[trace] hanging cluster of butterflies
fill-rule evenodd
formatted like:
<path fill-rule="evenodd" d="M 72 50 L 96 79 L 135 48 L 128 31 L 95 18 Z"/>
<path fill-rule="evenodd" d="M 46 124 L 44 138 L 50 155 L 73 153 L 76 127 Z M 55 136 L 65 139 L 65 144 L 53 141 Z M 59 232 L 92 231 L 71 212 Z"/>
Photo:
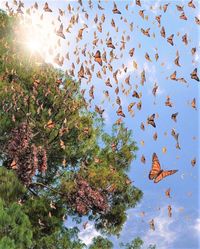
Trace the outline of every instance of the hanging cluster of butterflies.
<path fill-rule="evenodd" d="M 187 33 L 178 32 L 177 35 L 168 33 L 162 19 L 167 17 L 167 12 L 174 8 L 178 14 L 177 18 L 183 22 L 190 20 L 193 24 L 199 26 L 200 22 L 199 17 L 194 14 L 192 18 L 186 15 L 188 9 L 195 11 L 198 7 L 195 1 L 191 0 L 183 5 L 178 5 L 174 3 L 162 3 L 156 10 L 152 1 L 152 6 L 147 5 L 144 1 L 137 0 L 125 2 L 117 6 L 116 2 L 106 1 L 86 1 L 78 0 L 75 2 L 68 2 L 63 9 L 59 8 L 58 11 L 57 21 L 52 23 L 55 27 L 54 32 L 58 39 L 54 48 L 48 48 L 49 53 L 52 55 L 53 63 L 66 70 L 66 74 L 77 80 L 79 80 L 82 88 L 81 93 L 88 103 L 88 106 L 94 109 L 100 116 L 104 116 L 107 107 L 112 107 L 117 117 L 116 124 L 120 124 L 124 118 L 131 117 L 135 117 L 136 112 L 141 112 L 145 103 L 142 99 L 144 88 L 149 80 L 147 70 L 142 66 L 138 62 L 136 55 L 141 49 L 146 44 L 135 43 L 134 38 L 140 33 L 147 44 L 152 39 L 156 39 L 157 37 L 152 29 L 152 25 L 159 29 L 158 35 L 167 46 L 176 48 L 176 53 L 174 61 L 172 63 L 176 69 L 170 73 L 168 79 L 172 81 L 188 84 L 188 80 L 199 82 L 198 70 L 196 64 L 187 79 L 177 74 L 178 69 L 182 66 L 180 53 L 176 44 L 175 38 L 180 39 L 183 45 L 189 50 L 194 65 L 196 57 L 198 57 L 197 48 L 190 46 L 190 40 Z M 39 13 L 39 17 L 42 23 L 45 15 L 53 12 L 54 16 L 56 11 L 47 1 L 42 7 L 36 2 L 29 8 L 25 10 L 23 2 L 14 0 L 12 5 L 16 7 L 16 12 L 20 15 L 25 15 L 30 16 Z M 162 170 L 156 153 L 153 153 L 152 160 L 152 166 L 149 175 L 149 179 L 157 183 L 166 177 L 175 174 L 178 170 Z M 165 63 L 160 61 L 161 52 L 156 46 L 154 54 L 150 51 L 146 51 L 144 55 L 145 63 L 152 63 L 161 62 L 161 66 L 165 66 Z M 146 118 L 146 124 L 151 126 L 155 131 L 152 138 L 156 141 L 158 137 L 156 120 L 160 115 L 151 112 Z M 181 149 L 179 142 L 179 135 L 173 127 L 170 133 L 176 142 L 176 149 Z M 170 108 L 174 107 L 174 101 L 170 96 L 166 96 L 164 107 Z M 155 99 L 157 95 L 160 87 L 158 83 L 154 83 L 151 93 Z M 179 112 L 171 112 L 171 119 L 177 123 Z M 15 9 L 6 1 L 6 8 L 11 15 Z M 197 109 L 196 102 L 196 98 L 192 98 L 189 104 L 195 110 Z M 155 12 L 153 20 L 147 15 L 148 11 Z M 172 216 L 172 209 L 169 204 L 168 209 L 169 218 Z M 193 168 L 196 164 L 196 157 L 190 161 Z M 139 128 L 144 131 L 145 129 L 145 122 L 142 122 Z M 155 230 L 153 219 L 150 223 L 151 230 Z M 146 158 L 142 154 L 141 162 L 146 164 Z M 165 194 L 170 198 L 170 189 L 168 189 Z M 167 149 L 163 146 L 162 150 L 165 154 Z M 99 96 L 103 96 L 103 100 L 99 102 Z M 62 55 L 66 48 L 67 50 L 66 54 Z M 51 121 L 47 125 L 52 127 Z M 61 79 L 58 84 L 63 84 Z M 151 28 L 147 25 L 151 22 Z M 144 141 L 141 141 L 141 145 L 144 145 Z M 122 102 L 129 102 L 127 105 Z M 56 52 L 59 48 L 61 52 Z M 131 21 L 128 21 L 130 16 Z M 139 89 L 143 87 L 141 91 Z"/>

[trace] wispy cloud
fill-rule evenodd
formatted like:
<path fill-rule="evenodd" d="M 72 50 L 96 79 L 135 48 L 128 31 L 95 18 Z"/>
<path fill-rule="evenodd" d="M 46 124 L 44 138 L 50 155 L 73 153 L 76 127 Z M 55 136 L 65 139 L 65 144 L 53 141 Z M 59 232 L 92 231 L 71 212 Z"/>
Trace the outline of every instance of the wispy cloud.
<path fill-rule="evenodd" d="M 174 206 L 172 207 L 173 213 L 173 215 L 170 219 L 168 216 L 166 207 L 161 208 L 159 216 L 154 219 L 155 225 L 155 231 L 153 231 L 149 229 L 143 239 L 145 243 L 144 248 L 145 248 L 150 244 L 156 244 L 158 248 L 163 249 L 168 249 L 173 247 L 171 247 L 179 235 L 178 235 L 177 230 L 180 227 L 174 227 L 172 230 L 171 228 L 175 221 L 176 221 L 178 210 L 179 209 Z"/>
<path fill-rule="evenodd" d="M 100 234 L 95 228 L 93 224 L 88 224 L 85 230 L 80 231 L 79 236 L 79 237 L 83 242 L 84 243 L 87 245 L 91 244 L 92 241 L 94 237 L 96 237 L 100 235 Z"/>
<path fill-rule="evenodd" d="M 200 218 L 197 218 L 195 224 L 194 225 L 194 229 L 195 231 L 199 236 L 200 232 Z"/>

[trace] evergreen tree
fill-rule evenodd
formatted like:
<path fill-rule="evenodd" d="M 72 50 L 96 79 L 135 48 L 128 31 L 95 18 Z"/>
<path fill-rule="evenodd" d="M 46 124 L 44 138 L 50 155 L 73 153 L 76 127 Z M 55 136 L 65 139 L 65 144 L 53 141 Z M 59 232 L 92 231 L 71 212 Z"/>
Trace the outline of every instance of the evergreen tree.
<path fill-rule="evenodd" d="M 64 227 L 63 222 L 69 215 L 80 222 L 82 216 L 87 216 L 89 220 L 93 220 L 96 228 L 107 234 L 119 234 L 127 217 L 126 213 L 127 209 L 135 207 L 142 197 L 142 192 L 132 184 L 127 174 L 130 165 L 135 156 L 136 146 L 131 133 L 123 124 L 114 124 L 112 134 L 108 134 L 103 131 L 103 119 L 96 114 L 89 111 L 86 101 L 80 92 L 80 84 L 70 78 L 61 71 L 46 63 L 40 58 L 27 55 L 18 41 L 18 17 L 9 17 L 2 11 L 0 17 L 0 157 L 3 168 L 0 178 L 0 193 L 7 191 L 1 203 L 1 213 L 8 217 L 9 213 L 13 219 L 8 219 L 7 223 L 15 230 L 13 233 L 2 232 L 1 243 L 9 248 L 68 248 L 82 248 L 83 244 L 79 241 L 77 236 L 78 230 L 75 228 L 71 230 Z M 18 231 L 14 229 L 18 224 L 13 212 L 15 208 L 20 218 Z M 20 236 L 16 237 L 16 231 L 20 232 L 22 227 L 24 238 L 21 242 Z M 9 172 L 14 172 L 15 178 Z M 16 203 L 20 201 L 21 206 Z"/>
<path fill-rule="evenodd" d="M 112 241 L 111 243 L 108 239 L 107 239 L 100 236 L 93 238 L 92 244 L 89 247 L 89 249 L 112 249 L 113 247 Z"/>

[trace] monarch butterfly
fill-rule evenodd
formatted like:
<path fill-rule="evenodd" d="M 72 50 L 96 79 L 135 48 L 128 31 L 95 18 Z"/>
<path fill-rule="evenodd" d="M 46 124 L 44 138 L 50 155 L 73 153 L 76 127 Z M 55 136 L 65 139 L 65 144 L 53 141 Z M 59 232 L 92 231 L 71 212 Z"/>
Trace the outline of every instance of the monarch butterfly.
<path fill-rule="evenodd" d="M 61 38 L 65 39 L 65 36 L 63 32 L 63 24 L 61 24 L 59 28 L 56 32 L 56 35 L 61 37 Z"/>
<path fill-rule="evenodd" d="M 157 132 L 155 132 L 153 136 L 153 139 L 156 141 L 158 137 Z"/>
<path fill-rule="evenodd" d="M 65 12 L 61 9 L 59 7 L 58 11 L 59 9 L 59 14 L 60 16 L 64 16 Z"/>
<path fill-rule="evenodd" d="M 118 9 L 116 3 L 114 1 L 114 4 L 112 12 L 115 14 L 121 14 L 121 13 Z"/>
<path fill-rule="evenodd" d="M 102 13 L 101 20 L 103 24 L 105 20 L 105 15 L 103 14 Z"/>
<path fill-rule="evenodd" d="M 195 20 L 196 24 L 200 25 L 200 19 L 197 17 L 195 17 Z"/>
<path fill-rule="evenodd" d="M 110 37 L 107 41 L 107 43 L 106 44 L 108 48 L 116 49 L 115 48 L 115 47 L 112 42 L 112 38 Z"/>
<path fill-rule="evenodd" d="M 117 95 L 119 92 L 119 87 L 116 87 L 115 92 Z"/>
<path fill-rule="evenodd" d="M 50 129 L 55 127 L 55 123 L 51 120 L 49 120 L 45 126 L 45 127 L 50 128 Z"/>
<path fill-rule="evenodd" d="M 120 125 L 122 123 L 123 119 L 122 118 L 118 118 L 120 119 L 116 120 L 115 124 L 118 125 Z"/>
<path fill-rule="evenodd" d="M 169 4 L 170 3 L 166 4 L 163 6 L 163 11 L 166 12 Z"/>
<path fill-rule="evenodd" d="M 128 107 L 128 111 L 131 112 L 132 110 L 132 108 L 135 104 L 135 102 L 133 102 L 129 104 Z"/>
<path fill-rule="evenodd" d="M 33 7 L 36 9 L 38 9 L 38 4 L 39 3 L 35 2 Z"/>
<path fill-rule="evenodd" d="M 89 95 L 93 100 L 94 98 L 94 86 L 92 85 L 89 91 Z"/>
<path fill-rule="evenodd" d="M 154 119 L 155 119 L 155 114 L 153 114 L 147 118 L 147 123 L 151 125 L 155 128 L 156 126 Z"/>
<path fill-rule="evenodd" d="M 179 133 L 176 133 L 175 129 L 172 129 L 171 134 L 173 136 L 178 143 Z"/>
<path fill-rule="evenodd" d="M 13 160 L 10 166 L 13 170 L 18 168 L 17 163 L 15 160 Z"/>
<path fill-rule="evenodd" d="M 158 89 L 158 86 L 155 82 L 153 89 L 152 88 L 152 93 L 155 97 Z"/>
<path fill-rule="evenodd" d="M 141 32 L 146 36 L 150 37 L 149 30 L 150 32 L 150 28 L 149 28 L 145 30 L 142 28 L 141 27 Z"/>
<path fill-rule="evenodd" d="M 191 160 L 191 164 L 193 168 L 196 164 L 196 158 L 195 158 Z"/>
<path fill-rule="evenodd" d="M 177 10 L 179 11 L 183 11 L 184 7 L 185 6 L 176 5 Z"/>
<path fill-rule="evenodd" d="M 140 10 L 139 13 L 139 14 L 144 20 L 144 11 L 146 10 Z"/>
<path fill-rule="evenodd" d="M 96 60 L 97 64 L 98 62 L 101 67 L 102 65 L 101 52 L 98 50 L 97 51 L 94 57 L 95 57 L 95 62 Z"/>
<path fill-rule="evenodd" d="M 117 84 L 118 84 L 117 73 L 118 75 L 118 70 L 117 70 L 113 73 L 113 77 L 116 83 Z"/>
<path fill-rule="evenodd" d="M 191 103 L 191 107 L 195 109 L 196 109 L 196 99 L 194 97 Z"/>
<path fill-rule="evenodd" d="M 173 46 L 174 45 L 173 40 L 174 34 L 173 34 L 167 38 L 167 42 L 171 45 Z"/>
<path fill-rule="evenodd" d="M 117 115 L 120 116 L 125 117 L 125 115 L 122 110 L 122 107 L 120 106 L 117 111 Z"/>
<path fill-rule="evenodd" d="M 155 226 L 153 218 L 149 223 L 150 227 L 150 230 L 151 228 L 154 232 L 155 230 Z"/>
<path fill-rule="evenodd" d="M 170 188 L 166 190 L 165 193 L 166 197 L 171 198 L 171 189 Z"/>
<path fill-rule="evenodd" d="M 125 83 L 129 85 L 130 85 L 130 74 L 127 78 L 126 76 Z"/>
<path fill-rule="evenodd" d="M 179 150 L 181 149 L 179 142 L 177 141 L 176 145 L 176 149 L 180 149 Z"/>
<path fill-rule="evenodd" d="M 87 220 L 84 224 L 83 222 L 83 229 L 85 230 L 87 228 L 88 222 Z"/>
<path fill-rule="evenodd" d="M 176 117 L 177 119 L 178 112 L 175 113 L 171 115 L 171 119 L 176 122 L 177 121 Z"/>
<path fill-rule="evenodd" d="M 96 74 L 97 77 L 101 79 L 102 79 L 102 76 L 100 71 L 99 70 Z"/>
<path fill-rule="evenodd" d="M 145 70 L 144 69 L 141 73 L 141 82 L 140 80 L 141 85 L 144 85 L 144 82 L 146 82 Z"/>
<path fill-rule="evenodd" d="M 137 109 L 140 110 L 141 110 L 142 106 L 142 102 L 140 100 L 137 104 Z"/>
<path fill-rule="evenodd" d="M 156 61 L 158 61 L 159 57 L 158 53 L 156 53 L 155 56 Z"/>
<path fill-rule="evenodd" d="M 176 71 L 175 71 L 170 75 L 170 79 L 173 80 L 177 80 L 176 75 Z"/>
<path fill-rule="evenodd" d="M 192 0 L 188 2 L 188 7 L 195 8 L 197 7 L 193 4 L 193 0 Z"/>
<path fill-rule="evenodd" d="M 95 111 L 100 114 L 101 117 L 104 111 L 104 109 L 102 109 L 96 105 L 95 106 Z"/>
<path fill-rule="evenodd" d="M 98 9 L 103 10 L 104 10 L 104 8 L 98 4 Z"/>
<path fill-rule="evenodd" d="M 168 205 L 168 216 L 171 217 L 172 217 L 172 209 L 171 205 Z"/>
<path fill-rule="evenodd" d="M 190 75 L 192 80 L 193 79 L 197 81 L 199 81 L 199 78 L 197 74 L 197 69 L 196 67 Z"/>
<path fill-rule="evenodd" d="M 180 14 L 180 19 L 185 20 L 187 20 L 187 17 L 183 11 L 181 15 Z"/>
<path fill-rule="evenodd" d="M 112 87 L 111 83 L 110 82 L 110 78 L 108 78 L 105 83 L 106 85 L 107 86 Z"/>
<path fill-rule="evenodd" d="M 160 181 L 164 178 L 170 175 L 174 174 L 179 170 L 169 170 L 165 171 L 161 169 L 160 164 L 160 163 L 156 154 L 157 153 L 153 153 L 152 158 L 152 169 L 150 170 L 149 177 L 150 180 L 154 180 L 154 183 L 158 183 Z"/>
<path fill-rule="evenodd" d="M 159 25 L 161 21 L 161 17 L 163 16 L 159 15 L 154 18 L 158 21 Z"/>
<path fill-rule="evenodd" d="M 184 44 L 185 43 L 186 46 L 188 43 L 187 34 L 186 34 L 182 36 L 182 40 Z"/>
<path fill-rule="evenodd" d="M 52 11 L 49 7 L 47 2 L 46 2 L 43 9 L 45 12 L 52 12 Z"/>
<path fill-rule="evenodd" d="M 172 102 L 170 101 L 170 97 L 168 95 L 166 98 L 165 105 L 169 107 L 172 107 Z"/>
<path fill-rule="evenodd" d="M 134 90 L 133 95 L 132 93 L 132 97 L 140 98 L 139 93 L 138 95 L 137 91 Z"/>
<path fill-rule="evenodd" d="M 193 56 L 196 52 L 196 47 L 195 47 L 191 49 L 191 53 Z"/>
<path fill-rule="evenodd" d="M 133 49 L 130 49 L 129 53 L 130 57 L 133 57 L 135 49 L 136 48 L 131 48 Z"/>
<path fill-rule="evenodd" d="M 115 23 L 113 19 L 111 21 L 111 25 L 114 29 L 116 25 L 115 24 Z"/>
<path fill-rule="evenodd" d="M 84 28 L 80 28 L 82 29 L 79 29 L 78 34 L 78 38 L 81 40 L 83 36 L 83 34 Z"/>
<path fill-rule="evenodd" d="M 140 126 L 141 130 L 143 130 L 144 132 L 145 128 L 143 121 Z"/>
<path fill-rule="evenodd" d="M 152 62 L 152 61 L 148 53 L 146 51 L 145 55 L 145 59 L 150 62 Z"/>
<path fill-rule="evenodd" d="M 141 4 L 140 0 L 136 0 L 136 5 L 140 6 L 141 8 Z"/>
<path fill-rule="evenodd" d="M 87 79 L 84 75 L 84 68 L 82 64 L 78 73 L 78 77 L 80 78 L 84 78 Z"/>
<path fill-rule="evenodd" d="M 146 159 L 144 155 L 142 155 L 141 160 L 141 162 L 145 164 L 146 163 Z"/>
<path fill-rule="evenodd" d="M 160 33 L 163 38 L 165 38 L 166 34 L 165 32 L 165 28 L 163 27 L 162 26 Z"/>

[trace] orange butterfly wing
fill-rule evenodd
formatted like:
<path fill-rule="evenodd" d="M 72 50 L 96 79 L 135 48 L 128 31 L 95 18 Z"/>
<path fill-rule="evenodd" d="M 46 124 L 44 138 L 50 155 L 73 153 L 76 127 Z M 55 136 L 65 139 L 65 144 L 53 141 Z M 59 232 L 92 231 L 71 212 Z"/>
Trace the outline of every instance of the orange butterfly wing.
<path fill-rule="evenodd" d="M 161 173 L 161 169 L 159 161 L 157 156 L 156 153 L 153 153 L 152 160 L 152 168 L 149 174 L 149 179 L 152 180 L 156 178 L 158 178 L 156 177 L 160 174 L 158 173 Z"/>
<path fill-rule="evenodd" d="M 170 175 L 174 174 L 179 170 L 170 170 L 166 171 L 163 171 L 155 178 L 154 183 L 158 183 L 160 181 L 164 178 Z"/>

